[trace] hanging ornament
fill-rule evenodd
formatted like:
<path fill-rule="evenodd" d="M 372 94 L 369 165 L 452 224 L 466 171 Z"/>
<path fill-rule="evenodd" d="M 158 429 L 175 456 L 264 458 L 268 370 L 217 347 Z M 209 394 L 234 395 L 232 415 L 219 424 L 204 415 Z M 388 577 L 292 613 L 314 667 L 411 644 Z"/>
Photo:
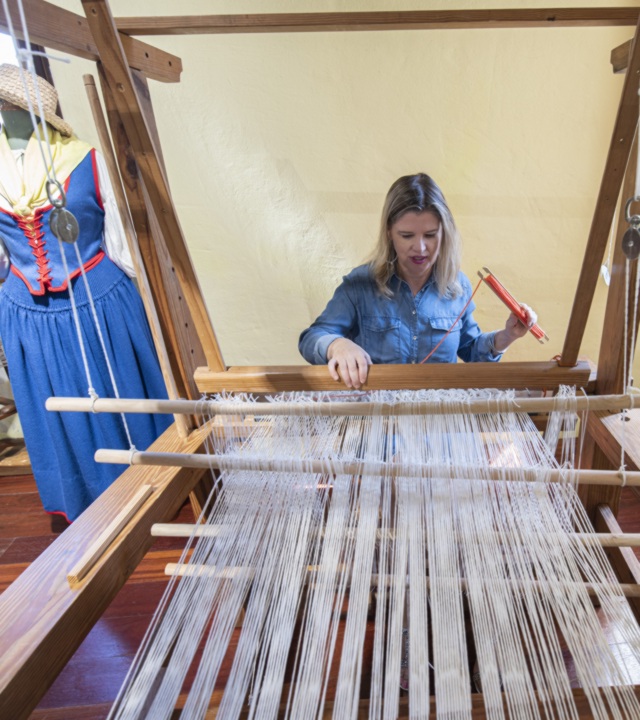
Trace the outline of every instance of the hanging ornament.
<path fill-rule="evenodd" d="M 48 198 L 53 208 L 49 218 L 49 223 L 52 233 L 60 240 L 65 243 L 70 244 L 75 243 L 79 235 L 79 228 L 77 220 L 73 214 L 66 207 L 66 195 L 62 186 L 57 180 L 47 181 L 47 192 Z M 58 193 L 54 195 L 54 188 L 57 188 Z"/>
<path fill-rule="evenodd" d="M 630 226 L 625 232 L 622 239 L 622 249 L 626 257 L 630 260 L 636 260 L 640 255 L 640 215 L 630 215 L 631 203 L 640 201 L 640 197 L 636 196 L 628 200 L 625 207 L 625 220 Z"/>

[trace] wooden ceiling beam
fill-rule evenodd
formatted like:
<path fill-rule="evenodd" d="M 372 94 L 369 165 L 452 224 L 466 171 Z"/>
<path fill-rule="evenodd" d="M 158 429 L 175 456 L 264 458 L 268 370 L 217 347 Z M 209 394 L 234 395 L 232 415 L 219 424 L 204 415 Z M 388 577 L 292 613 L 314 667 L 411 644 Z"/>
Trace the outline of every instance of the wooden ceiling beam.
<path fill-rule="evenodd" d="M 239 33 L 316 32 L 427 29 L 519 28 L 560 27 L 636 26 L 640 8 L 626 7 L 608 8 L 556 8 L 408 11 L 296 13 L 146 17 L 116 17 L 116 25 L 119 31 L 131 35 L 226 34 Z"/>
<path fill-rule="evenodd" d="M 31 42 L 57 51 L 95 61 L 99 60 L 99 54 L 85 17 L 56 6 L 44 0 L 22 0 Z M 129 66 L 139 70 L 148 78 L 165 82 L 179 82 L 182 69 L 182 62 L 180 58 L 119 32 L 120 38 Z M 17 0 L 8 0 L 10 19 L 17 37 L 23 39 Z M 8 21 L 3 7 L 0 3 L 0 31 L 9 33 Z"/>

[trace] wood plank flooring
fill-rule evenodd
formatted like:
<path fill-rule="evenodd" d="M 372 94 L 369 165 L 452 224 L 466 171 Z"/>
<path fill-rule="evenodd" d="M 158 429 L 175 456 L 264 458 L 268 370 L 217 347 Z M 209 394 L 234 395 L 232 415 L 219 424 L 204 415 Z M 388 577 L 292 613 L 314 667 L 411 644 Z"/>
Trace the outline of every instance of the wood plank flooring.
<path fill-rule="evenodd" d="M 142 637 L 167 583 L 164 573 L 165 564 L 178 560 L 184 540 L 160 538 L 113 601 L 101 619 L 94 627 L 32 715 L 33 720 L 101 720 L 105 717 L 121 685 Z M 28 475 L 0 478 L 0 593 L 68 526 L 64 518 L 46 514 L 42 508 L 33 477 Z M 194 522 L 193 514 L 187 502 L 175 520 L 181 522 Z"/>
<path fill-rule="evenodd" d="M 163 566 L 178 559 L 183 539 L 159 539 L 82 644 L 31 716 L 32 720 L 104 720 L 117 693 L 166 584 Z M 67 527 L 63 519 L 43 512 L 32 475 L 0 477 L 0 593 Z M 618 520 L 625 532 L 640 532 L 640 496 L 634 489 L 625 488 Z M 185 504 L 175 522 L 194 522 L 189 504 Z M 611 629 L 612 643 L 619 645 L 619 651 L 623 656 L 628 650 Z M 640 666 L 631 669 L 636 682 L 640 682 Z M 635 553 L 640 557 L 640 549 Z"/>

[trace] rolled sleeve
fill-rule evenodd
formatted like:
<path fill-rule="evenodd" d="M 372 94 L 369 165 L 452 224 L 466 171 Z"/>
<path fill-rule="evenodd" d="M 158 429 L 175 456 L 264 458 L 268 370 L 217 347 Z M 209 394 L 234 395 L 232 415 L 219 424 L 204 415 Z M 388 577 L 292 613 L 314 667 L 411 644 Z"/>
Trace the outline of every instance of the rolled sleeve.
<path fill-rule="evenodd" d="M 300 351 L 305 359 L 312 364 L 326 364 L 328 361 L 327 355 L 328 349 L 333 341 L 342 337 L 341 335 L 333 334 L 323 334 L 312 342 L 305 342 L 306 339 L 301 338 Z"/>
<path fill-rule="evenodd" d="M 308 363 L 315 364 L 327 364 L 327 349 L 334 340 L 344 337 L 350 337 L 353 328 L 357 323 L 357 311 L 348 289 L 345 278 L 342 283 L 336 290 L 333 296 L 322 313 L 311 326 L 301 333 L 298 346 L 301 354 Z"/>
<path fill-rule="evenodd" d="M 476 340 L 472 353 L 472 362 L 498 362 L 502 357 L 504 352 L 496 351 L 494 343 L 494 339 L 497 331 L 493 331 L 493 332 L 481 333 Z"/>
<path fill-rule="evenodd" d="M 476 305 L 471 301 L 462 318 L 461 334 L 458 355 L 464 362 L 498 362 L 504 353 L 495 350 L 494 339 L 497 331 L 483 333 L 474 318 L 473 313 Z M 466 293 L 471 293 L 471 285 L 465 276 L 463 286 Z"/>

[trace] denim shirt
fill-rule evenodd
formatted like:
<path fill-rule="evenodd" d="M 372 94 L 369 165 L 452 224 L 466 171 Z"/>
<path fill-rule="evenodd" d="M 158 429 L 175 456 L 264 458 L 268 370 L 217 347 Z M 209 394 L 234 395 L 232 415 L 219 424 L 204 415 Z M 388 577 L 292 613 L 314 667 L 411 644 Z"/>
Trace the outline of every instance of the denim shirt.
<path fill-rule="evenodd" d="M 322 313 L 309 328 L 300 334 L 299 349 L 303 357 L 311 364 L 327 364 L 327 349 L 335 339 L 343 337 L 350 339 L 368 352 L 374 364 L 419 363 L 430 353 L 451 327 L 472 294 L 471 282 L 462 272 L 457 275 L 463 291 L 462 295 L 453 299 L 439 296 L 433 275 L 414 297 L 407 283 L 394 275 L 388 283 L 393 295 L 390 299 L 381 295 L 371 274 L 369 265 L 363 265 L 354 269 L 345 277 Z M 428 362 L 456 362 L 456 355 L 466 362 L 497 361 L 503 356 L 494 349 L 494 332 L 482 333 L 472 315 L 475 305 L 471 302 L 458 322 Z"/>

